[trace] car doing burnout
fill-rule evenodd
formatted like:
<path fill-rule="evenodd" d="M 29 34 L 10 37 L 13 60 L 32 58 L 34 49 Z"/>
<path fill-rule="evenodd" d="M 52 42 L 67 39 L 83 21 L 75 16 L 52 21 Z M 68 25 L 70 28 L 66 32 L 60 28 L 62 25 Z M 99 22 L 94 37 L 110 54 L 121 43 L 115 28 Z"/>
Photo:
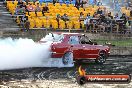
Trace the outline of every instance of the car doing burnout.
<path fill-rule="evenodd" d="M 62 58 L 62 59 L 63 64 L 67 65 L 69 62 L 69 61 L 73 60 L 76 61 L 87 60 L 91 59 L 95 60 L 96 63 L 100 63 L 101 64 L 105 63 L 105 62 L 107 58 L 110 53 L 110 48 L 108 46 L 102 45 L 98 45 L 98 44 L 91 41 L 92 40 L 87 39 L 88 41 L 87 43 L 85 40 L 85 44 L 83 40 L 83 44 L 81 39 L 82 37 L 87 38 L 83 36 L 85 35 L 83 35 L 78 33 L 48 33 L 50 34 L 46 35 L 45 40 L 40 40 L 40 42 L 48 41 L 52 41 L 51 47 L 50 51 L 51 49 L 51 58 Z M 50 40 L 48 37 L 46 41 L 46 37 L 47 37 L 50 36 Z"/>

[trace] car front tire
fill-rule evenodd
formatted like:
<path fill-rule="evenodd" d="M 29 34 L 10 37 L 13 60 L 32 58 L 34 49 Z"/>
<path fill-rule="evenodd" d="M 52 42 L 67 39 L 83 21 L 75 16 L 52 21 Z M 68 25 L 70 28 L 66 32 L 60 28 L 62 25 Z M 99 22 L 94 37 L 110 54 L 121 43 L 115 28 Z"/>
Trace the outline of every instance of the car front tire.
<path fill-rule="evenodd" d="M 71 61 L 72 63 L 73 57 L 73 53 L 71 52 L 66 52 L 63 57 L 62 60 L 63 64 L 66 65 L 68 65 Z"/>
<path fill-rule="evenodd" d="M 102 64 L 106 62 L 106 57 L 107 59 L 106 53 L 104 51 L 100 51 L 102 52 L 99 52 L 99 56 L 100 57 L 96 58 L 95 62 L 99 64 Z"/>

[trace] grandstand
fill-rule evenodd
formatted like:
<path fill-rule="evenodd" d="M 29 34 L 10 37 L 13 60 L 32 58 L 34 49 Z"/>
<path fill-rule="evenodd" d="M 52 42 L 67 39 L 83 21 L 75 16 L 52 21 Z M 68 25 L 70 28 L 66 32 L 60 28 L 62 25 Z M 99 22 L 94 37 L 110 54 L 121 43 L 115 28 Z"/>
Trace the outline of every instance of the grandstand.
<path fill-rule="evenodd" d="M 80 21 L 80 15 L 81 11 L 83 13 L 83 17 L 86 18 L 88 13 L 90 13 L 90 16 L 93 16 L 96 11 L 100 8 L 102 10 L 104 10 L 105 6 L 101 5 L 102 6 L 92 5 L 88 5 L 85 7 L 76 8 L 75 3 L 77 2 L 74 0 L 58 0 L 58 2 L 54 4 L 53 3 L 52 4 L 53 0 L 40 0 L 36 2 L 27 2 L 29 3 L 24 2 L 28 7 L 30 3 L 34 8 L 35 8 L 38 2 L 42 10 L 47 4 L 47 6 L 49 10 L 43 14 L 42 11 L 38 12 L 27 12 L 25 13 L 28 18 L 28 20 L 30 23 L 30 29 L 42 29 L 46 28 L 49 29 L 49 28 L 62 30 L 66 29 L 70 29 L 70 30 L 74 29 L 78 30 L 81 29 L 86 30 L 85 27 L 84 20 Z M 10 11 L 12 15 L 15 15 L 15 11 L 18 4 L 18 1 L 14 0 L 16 1 L 7 1 L 7 3 L 6 8 Z M 123 7 L 121 7 L 121 13 L 125 13 L 129 18 L 129 20 L 132 20 L 132 17 L 130 17 L 130 9 Z M 59 18 L 59 21 L 55 20 L 57 19 L 57 15 L 64 16 L 62 15 L 67 14 L 69 20 L 65 21 Z M 91 31 L 92 30 L 96 32 L 101 31 L 102 31 L 102 29 L 98 27 L 92 27 Z M 19 26 L 20 24 L 20 20 L 21 20 L 18 15 L 16 21 Z M 116 27 L 112 27 L 113 30 L 114 28 L 118 32 L 119 25 L 116 25 Z M 109 9 L 107 9 L 107 12 L 109 12 Z M 114 15 L 114 13 L 110 13 L 113 15 Z"/>

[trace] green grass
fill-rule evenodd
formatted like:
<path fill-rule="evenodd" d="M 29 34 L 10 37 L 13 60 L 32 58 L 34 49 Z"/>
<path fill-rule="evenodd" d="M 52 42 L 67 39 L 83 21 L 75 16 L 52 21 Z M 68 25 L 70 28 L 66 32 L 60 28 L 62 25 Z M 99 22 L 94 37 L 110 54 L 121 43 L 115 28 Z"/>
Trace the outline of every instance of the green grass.
<path fill-rule="evenodd" d="M 110 42 L 111 44 L 119 47 L 132 47 L 132 39 L 118 40 L 107 40 L 103 39 L 105 40 L 101 39 L 97 39 L 99 40 L 93 40 L 95 41 L 99 44 L 105 44 L 106 42 Z"/>

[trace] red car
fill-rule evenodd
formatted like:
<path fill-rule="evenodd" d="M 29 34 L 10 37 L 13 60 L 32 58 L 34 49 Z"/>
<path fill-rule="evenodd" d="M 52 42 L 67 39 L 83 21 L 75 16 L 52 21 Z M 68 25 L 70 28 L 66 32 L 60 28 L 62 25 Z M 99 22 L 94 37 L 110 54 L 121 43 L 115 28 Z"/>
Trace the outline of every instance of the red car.
<path fill-rule="evenodd" d="M 87 37 L 83 34 L 84 35 L 77 33 L 48 33 L 50 34 L 46 35 L 45 40 L 41 40 L 40 42 L 49 41 L 53 41 L 53 43 L 51 45 L 51 49 L 52 55 L 51 53 L 51 58 L 62 58 L 62 61 L 64 65 L 66 65 L 72 60 L 76 60 L 78 61 L 83 60 L 94 59 L 96 63 L 100 63 L 101 64 L 105 62 L 107 58 L 110 53 L 110 48 L 107 46 L 101 45 L 97 45 L 97 43 L 90 41 L 92 40 L 87 39 Z M 86 41 L 87 40 L 89 41 Z"/>

